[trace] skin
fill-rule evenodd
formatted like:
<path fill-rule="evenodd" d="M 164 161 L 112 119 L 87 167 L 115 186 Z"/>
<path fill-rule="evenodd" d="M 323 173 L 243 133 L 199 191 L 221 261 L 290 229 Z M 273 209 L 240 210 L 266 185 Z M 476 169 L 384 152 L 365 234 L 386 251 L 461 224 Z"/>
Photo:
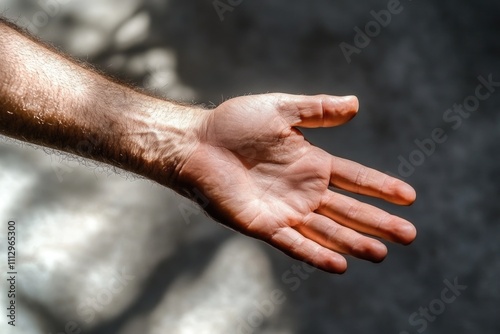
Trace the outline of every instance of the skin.
<path fill-rule="evenodd" d="M 410 205 L 417 196 L 412 187 L 399 180 L 353 162 L 333 156 L 306 141 L 298 128 L 334 127 L 349 122 L 358 112 L 358 99 L 353 96 L 341 97 L 321 95 L 307 96 L 272 94 L 240 97 L 226 101 L 216 108 L 209 110 L 158 99 L 111 81 L 84 65 L 78 64 L 27 36 L 5 21 L 0 23 L 0 86 L 0 133 L 10 137 L 61 150 L 106 163 L 143 176 L 171 188 L 184 196 L 193 198 L 202 196 L 208 204 L 204 208 L 214 219 L 235 230 L 268 243 L 292 257 L 332 273 L 342 273 L 348 268 L 344 254 L 375 262 L 381 262 L 387 254 L 387 248 L 378 238 L 403 244 L 411 243 L 416 237 L 416 228 L 406 220 L 336 192 L 335 188 L 380 198 L 398 205 Z"/>

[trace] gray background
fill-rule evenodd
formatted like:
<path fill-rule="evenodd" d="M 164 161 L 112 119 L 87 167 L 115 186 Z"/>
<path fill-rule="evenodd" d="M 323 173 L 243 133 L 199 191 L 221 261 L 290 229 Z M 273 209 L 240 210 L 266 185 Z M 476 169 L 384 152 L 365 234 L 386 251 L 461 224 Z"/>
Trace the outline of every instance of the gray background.
<path fill-rule="evenodd" d="M 387 8 L 387 0 L 364 3 L 341 1 L 246 0 L 219 19 L 211 1 L 141 0 L 61 0 L 46 23 L 38 20 L 37 36 L 110 74 L 167 98 L 215 105 L 232 96 L 275 91 L 306 94 L 356 94 L 361 102 L 360 114 L 349 124 L 340 128 L 305 131 L 308 139 L 336 155 L 349 158 L 398 176 L 399 155 L 407 159 L 416 148 L 414 141 L 429 138 L 433 130 L 441 127 L 448 138 L 406 180 L 416 187 L 419 200 L 410 208 L 397 208 L 374 200 L 369 201 L 411 220 L 418 227 L 418 239 L 410 246 L 389 245 L 390 256 L 380 265 L 350 259 L 348 272 L 342 276 L 317 272 L 301 277 L 288 271 L 298 263 L 260 242 L 236 235 L 197 213 L 185 220 L 180 211 L 190 203 L 154 184 L 125 175 L 117 176 L 107 168 L 2 139 L 0 146 L 0 220 L 16 219 L 19 239 L 18 326 L 14 329 L 0 323 L 1 333 L 68 333 L 74 324 L 85 333 L 237 333 L 242 323 L 256 321 L 253 333 L 416 333 L 424 327 L 410 324 L 409 316 L 439 299 L 448 279 L 468 287 L 421 332 L 430 333 L 500 333 L 499 248 L 500 140 L 499 90 L 456 129 L 442 119 L 446 110 L 474 93 L 478 75 L 500 81 L 499 3 L 494 1 L 402 1 L 403 10 L 348 64 L 339 46 L 343 41 L 353 44 L 354 28 L 373 20 L 370 11 Z M 48 1 L 0 0 L 3 15 L 25 23 L 32 21 Z M 258 318 L 259 305 L 266 304 L 275 289 L 281 291 L 286 299 Z M 110 281 L 123 270 L 130 278 L 119 292 L 110 292 Z M 91 298 L 99 300 L 92 317 L 78 309 Z M 0 246 L 5 249 L 5 232 L 2 228 Z M 5 292 L 1 292 L 0 301 L 6 306 Z"/>

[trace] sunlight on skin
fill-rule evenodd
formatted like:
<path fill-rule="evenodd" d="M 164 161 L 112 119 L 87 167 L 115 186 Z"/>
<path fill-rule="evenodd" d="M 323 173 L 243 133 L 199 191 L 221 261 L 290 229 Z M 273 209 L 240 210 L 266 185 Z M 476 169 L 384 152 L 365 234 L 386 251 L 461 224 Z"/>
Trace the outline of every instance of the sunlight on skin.
<path fill-rule="evenodd" d="M 144 176 L 191 198 L 197 193 L 205 197 L 208 203 L 204 208 L 212 217 L 228 227 L 264 241 L 293 257 L 329 272 L 342 273 L 348 268 L 343 253 L 375 262 L 383 261 L 388 251 L 383 243 L 364 234 L 404 244 L 410 243 L 416 237 L 416 230 L 408 221 L 335 192 L 335 188 L 383 199 L 395 204 L 408 205 L 416 199 L 415 191 L 406 183 L 356 163 L 333 156 L 305 140 L 299 129 L 336 126 L 346 123 L 356 115 L 360 104 L 355 96 L 338 97 L 325 95 L 307 96 L 272 94 L 239 97 L 225 102 L 211 110 L 182 105 L 148 96 L 114 82 L 26 37 L 14 28 L 0 22 L 0 57 L 7 60 L 0 64 L 0 131 L 3 135 L 81 155 Z"/>

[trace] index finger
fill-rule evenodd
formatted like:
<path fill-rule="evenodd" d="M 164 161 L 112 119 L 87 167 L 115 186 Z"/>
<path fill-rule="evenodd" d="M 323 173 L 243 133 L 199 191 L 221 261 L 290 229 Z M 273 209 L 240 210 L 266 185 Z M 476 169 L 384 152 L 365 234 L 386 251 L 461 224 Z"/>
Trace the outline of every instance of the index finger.
<path fill-rule="evenodd" d="M 336 157 L 331 157 L 331 171 L 330 184 L 341 189 L 364 195 L 380 198 L 392 203 L 402 205 L 410 205 L 416 200 L 416 192 L 412 187 L 403 181 L 357 163 L 344 159 Z"/>

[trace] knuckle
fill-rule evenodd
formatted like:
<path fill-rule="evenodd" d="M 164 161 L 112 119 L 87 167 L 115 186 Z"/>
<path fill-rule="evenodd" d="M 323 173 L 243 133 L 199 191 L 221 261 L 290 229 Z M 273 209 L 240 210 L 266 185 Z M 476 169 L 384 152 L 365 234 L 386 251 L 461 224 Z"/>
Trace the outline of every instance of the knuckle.
<path fill-rule="evenodd" d="M 290 246 L 290 251 L 295 254 L 299 253 L 299 251 L 302 247 L 304 243 L 304 239 L 302 237 L 298 236 L 299 237 L 294 238 Z"/>
<path fill-rule="evenodd" d="M 364 168 L 360 167 L 357 172 L 356 175 L 354 183 L 358 190 L 365 184 L 368 177 L 368 171 Z"/>
<path fill-rule="evenodd" d="M 364 238 L 358 237 L 349 245 L 349 249 L 350 253 L 356 256 L 361 256 L 367 254 L 371 252 L 371 248 L 369 244 Z"/>
<path fill-rule="evenodd" d="M 326 229 L 324 233 L 325 233 L 327 243 L 332 244 L 336 244 L 337 242 L 337 237 L 339 233 L 340 228 L 334 224 L 330 224 Z"/>
<path fill-rule="evenodd" d="M 346 219 L 351 220 L 356 220 L 360 210 L 359 205 L 354 204 L 350 204 L 352 205 L 349 205 L 346 214 Z"/>
<path fill-rule="evenodd" d="M 390 214 L 386 213 L 376 215 L 374 227 L 378 230 L 391 231 L 392 222 L 394 221 L 394 216 Z"/>
<path fill-rule="evenodd" d="M 398 180 L 395 179 L 387 175 L 385 175 L 382 181 L 381 181 L 379 189 L 378 188 L 379 195 L 384 195 L 382 194 L 388 193 L 392 194 L 396 192 L 398 184 Z"/>

